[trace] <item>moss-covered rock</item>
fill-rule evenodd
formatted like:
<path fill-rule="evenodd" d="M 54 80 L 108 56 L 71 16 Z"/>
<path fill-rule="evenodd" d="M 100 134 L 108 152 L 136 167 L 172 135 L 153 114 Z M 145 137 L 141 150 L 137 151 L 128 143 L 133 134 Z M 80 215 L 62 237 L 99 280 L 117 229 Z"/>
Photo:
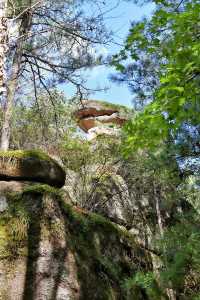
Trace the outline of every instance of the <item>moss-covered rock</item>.
<path fill-rule="evenodd" d="M 52 159 L 47 155 L 43 152 L 34 150 L 35 151 L 24 151 L 18 150 L 16 151 L 0 151 L 0 180 L 9 181 L 9 180 L 24 181 L 28 181 L 39 182 L 47 184 L 51 186 L 57 187 L 61 188 L 64 184 L 66 175 L 63 169 L 59 166 L 57 162 Z"/>
<path fill-rule="evenodd" d="M 143 290 L 137 286 L 128 295 L 124 289 L 124 282 L 140 270 L 145 271 L 151 269 L 149 254 L 139 247 L 128 233 L 101 216 L 70 206 L 65 201 L 57 190 L 44 185 L 36 185 L 26 189 L 21 193 L 7 193 L 8 210 L 0 214 L 0 296 L 1 300 L 14 299 L 44 300 L 63 299 L 104 300 L 117 299 L 121 300 L 148 299 Z"/>

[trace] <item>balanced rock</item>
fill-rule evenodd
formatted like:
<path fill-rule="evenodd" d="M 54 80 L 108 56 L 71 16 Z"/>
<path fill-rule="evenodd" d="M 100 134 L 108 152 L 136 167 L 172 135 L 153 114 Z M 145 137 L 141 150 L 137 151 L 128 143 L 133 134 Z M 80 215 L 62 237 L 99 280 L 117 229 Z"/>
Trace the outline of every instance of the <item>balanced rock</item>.
<path fill-rule="evenodd" d="M 40 151 L 33 150 L 27 151 L 15 150 L 17 151 L 0 151 L 0 181 L 28 181 L 44 183 L 54 187 L 60 188 L 64 185 L 66 176 L 65 171 L 61 168 L 57 162 L 44 153 Z"/>
<path fill-rule="evenodd" d="M 74 114 L 77 120 L 79 126 L 84 132 L 89 134 L 89 138 L 94 138 L 99 135 L 103 134 L 110 135 L 115 135 L 118 133 L 118 129 L 122 127 L 122 126 L 127 120 L 128 109 L 125 107 L 112 104 L 105 102 L 93 100 L 83 100 L 82 105 Z"/>

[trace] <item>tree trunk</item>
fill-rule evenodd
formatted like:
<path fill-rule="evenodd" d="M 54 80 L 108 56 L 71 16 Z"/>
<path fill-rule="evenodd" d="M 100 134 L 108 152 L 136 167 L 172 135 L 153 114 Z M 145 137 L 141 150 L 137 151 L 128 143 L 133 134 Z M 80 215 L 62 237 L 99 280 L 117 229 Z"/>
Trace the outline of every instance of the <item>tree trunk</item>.
<path fill-rule="evenodd" d="M 11 131 L 11 122 L 13 109 L 13 105 L 14 99 L 17 83 L 17 79 L 20 66 L 18 61 L 19 57 L 17 52 L 15 55 L 15 61 L 13 65 L 12 76 L 10 80 L 8 81 L 7 86 L 7 97 L 5 105 L 4 115 L 3 126 L 2 125 L 1 139 L 0 146 L 1 150 L 6 150 L 10 147 L 9 146 Z"/>
<path fill-rule="evenodd" d="M 12 20 L 6 21 L 6 33 L 4 38 L 6 45 L 3 57 L 0 62 L 2 61 L 3 68 L 4 74 L 3 72 L 2 82 L 4 90 L 3 95 L 2 93 L 3 98 L 4 108 L 4 113 L 2 129 L 1 134 L 0 149 L 6 151 L 9 147 L 11 132 L 11 122 L 13 110 L 14 100 L 15 93 L 16 91 L 21 64 L 22 48 L 24 40 L 23 36 L 26 36 L 26 34 L 29 30 L 31 22 L 31 14 L 27 13 L 22 16 L 20 20 Z M 10 32 L 13 32 L 11 37 Z M 10 40 L 12 40 L 10 43 L 9 45 Z"/>
<path fill-rule="evenodd" d="M 159 231 L 161 237 L 163 237 L 164 233 L 163 224 L 162 216 L 160 207 L 160 203 L 161 199 L 160 200 L 160 195 L 157 191 L 157 186 L 156 188 L 154 184 L 154 192 L 155 204 L 157 219 Z"/>
<path fill-rule="evenodd" d="M 7 26 L 8 24 L 8 20 L 6 15 L 7 7 L 7 0 L 0 0 L 0 94 L 2 99 L 7 97 L 6 81 L 6 77 L 5 64 L 6 54 L 8 50 L 8 33 L 7 35 L 8 30 Z"/>
<path fill-rule="evenodd" d="M 5 108 L 4 115 L 3 127 L 2 125 L 1 139 L 0 148 L 3 150 L 7 150 L 9 146 L 10 130 L 10 119 L 12 103 L 12 96 L 9 92 L 8 89 L 7 65 L 9 48 L 9 33 L 8 24 L 9 22 L 7 16 L 7 0 L 1 0 L 0 3 L 0 42 L 1 40 L 0 47 L 0 90 L 2 109 L 4 104 Z"/>
<path fill-rule="evenodd" d="M 18 74 L 20 69 L 21 56 L 20 51 L 17 44 L 16 45 L 13 52 L 13 50 L 9 51 L 9 48 L 6 54 L 7 57 L 5 57 L 4 61 L 8 66 L 8 60 L 10 65 L 11 62 L 10 70 L 7 69 L 7 74 L 3 77 L 7 79 L 4 85 L 6 89 L 4 96 L 3 102 L 4 104 L 4 109 L 3 124 L 1 134 L 1 139 L 0 146 L 1 150 L 7 150 L 9 147 L 10 138 L 11 130 L 11 122 L 13 107 L 14 97 L 16 89 L 17 83 Z M 8 38 L 6 39 L 9 39 L 9 26 L 7 26 Z"/>

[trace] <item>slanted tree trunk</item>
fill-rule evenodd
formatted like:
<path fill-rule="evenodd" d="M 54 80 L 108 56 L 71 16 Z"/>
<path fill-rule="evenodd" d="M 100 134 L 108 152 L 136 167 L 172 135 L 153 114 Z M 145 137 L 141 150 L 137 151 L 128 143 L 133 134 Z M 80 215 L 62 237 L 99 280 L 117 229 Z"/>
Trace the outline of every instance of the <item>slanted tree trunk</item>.
<path fill-rule="evenodd" d="M 9 147 L 11 132 L 11 122 L 13 111 L 14 102 L 14 98 L 17 86 L 18 81 L 18 77 L 20 70 L 23 44 L 24 38 L 23 38 L 29 30 L 31 21 L 31 16 L 28 12 L 19 19 L 13 20 L 8 20 L 5 16 L 6 22 L 6 33 L 4 38 L 5 42 L 5 49 L 6 49 L 3 53 L 0 63 L 3 67 L 2 68 L 2 77 L 3 93 L 2 95 L 4 106 L 3 123 L 1 133 L 0 148 L 3 150 L 7 150 Z M 10 34 L 12 28 L 12 37 Z M 12 42 L 9 41 L 12 39 Z"/>

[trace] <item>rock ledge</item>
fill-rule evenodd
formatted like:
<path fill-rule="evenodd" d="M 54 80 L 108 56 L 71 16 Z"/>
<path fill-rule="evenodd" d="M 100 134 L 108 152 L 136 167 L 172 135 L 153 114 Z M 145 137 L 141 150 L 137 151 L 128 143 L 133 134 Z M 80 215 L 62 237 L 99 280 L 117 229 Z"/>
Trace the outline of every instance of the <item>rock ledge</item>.
<path fill-rule="evenodd" d="M 35 150 L 27 151 L 17 150 L 15 151 L 0 151 L 0 181 L 9 181 L 13 180 L 18 181 L 30 181 L 44 183 L 54 187 L 61 188 L 64 184 L 66 175 L 63 169 L 59 166 L 57 162 L 44 153 L 40 151 Z"/>

